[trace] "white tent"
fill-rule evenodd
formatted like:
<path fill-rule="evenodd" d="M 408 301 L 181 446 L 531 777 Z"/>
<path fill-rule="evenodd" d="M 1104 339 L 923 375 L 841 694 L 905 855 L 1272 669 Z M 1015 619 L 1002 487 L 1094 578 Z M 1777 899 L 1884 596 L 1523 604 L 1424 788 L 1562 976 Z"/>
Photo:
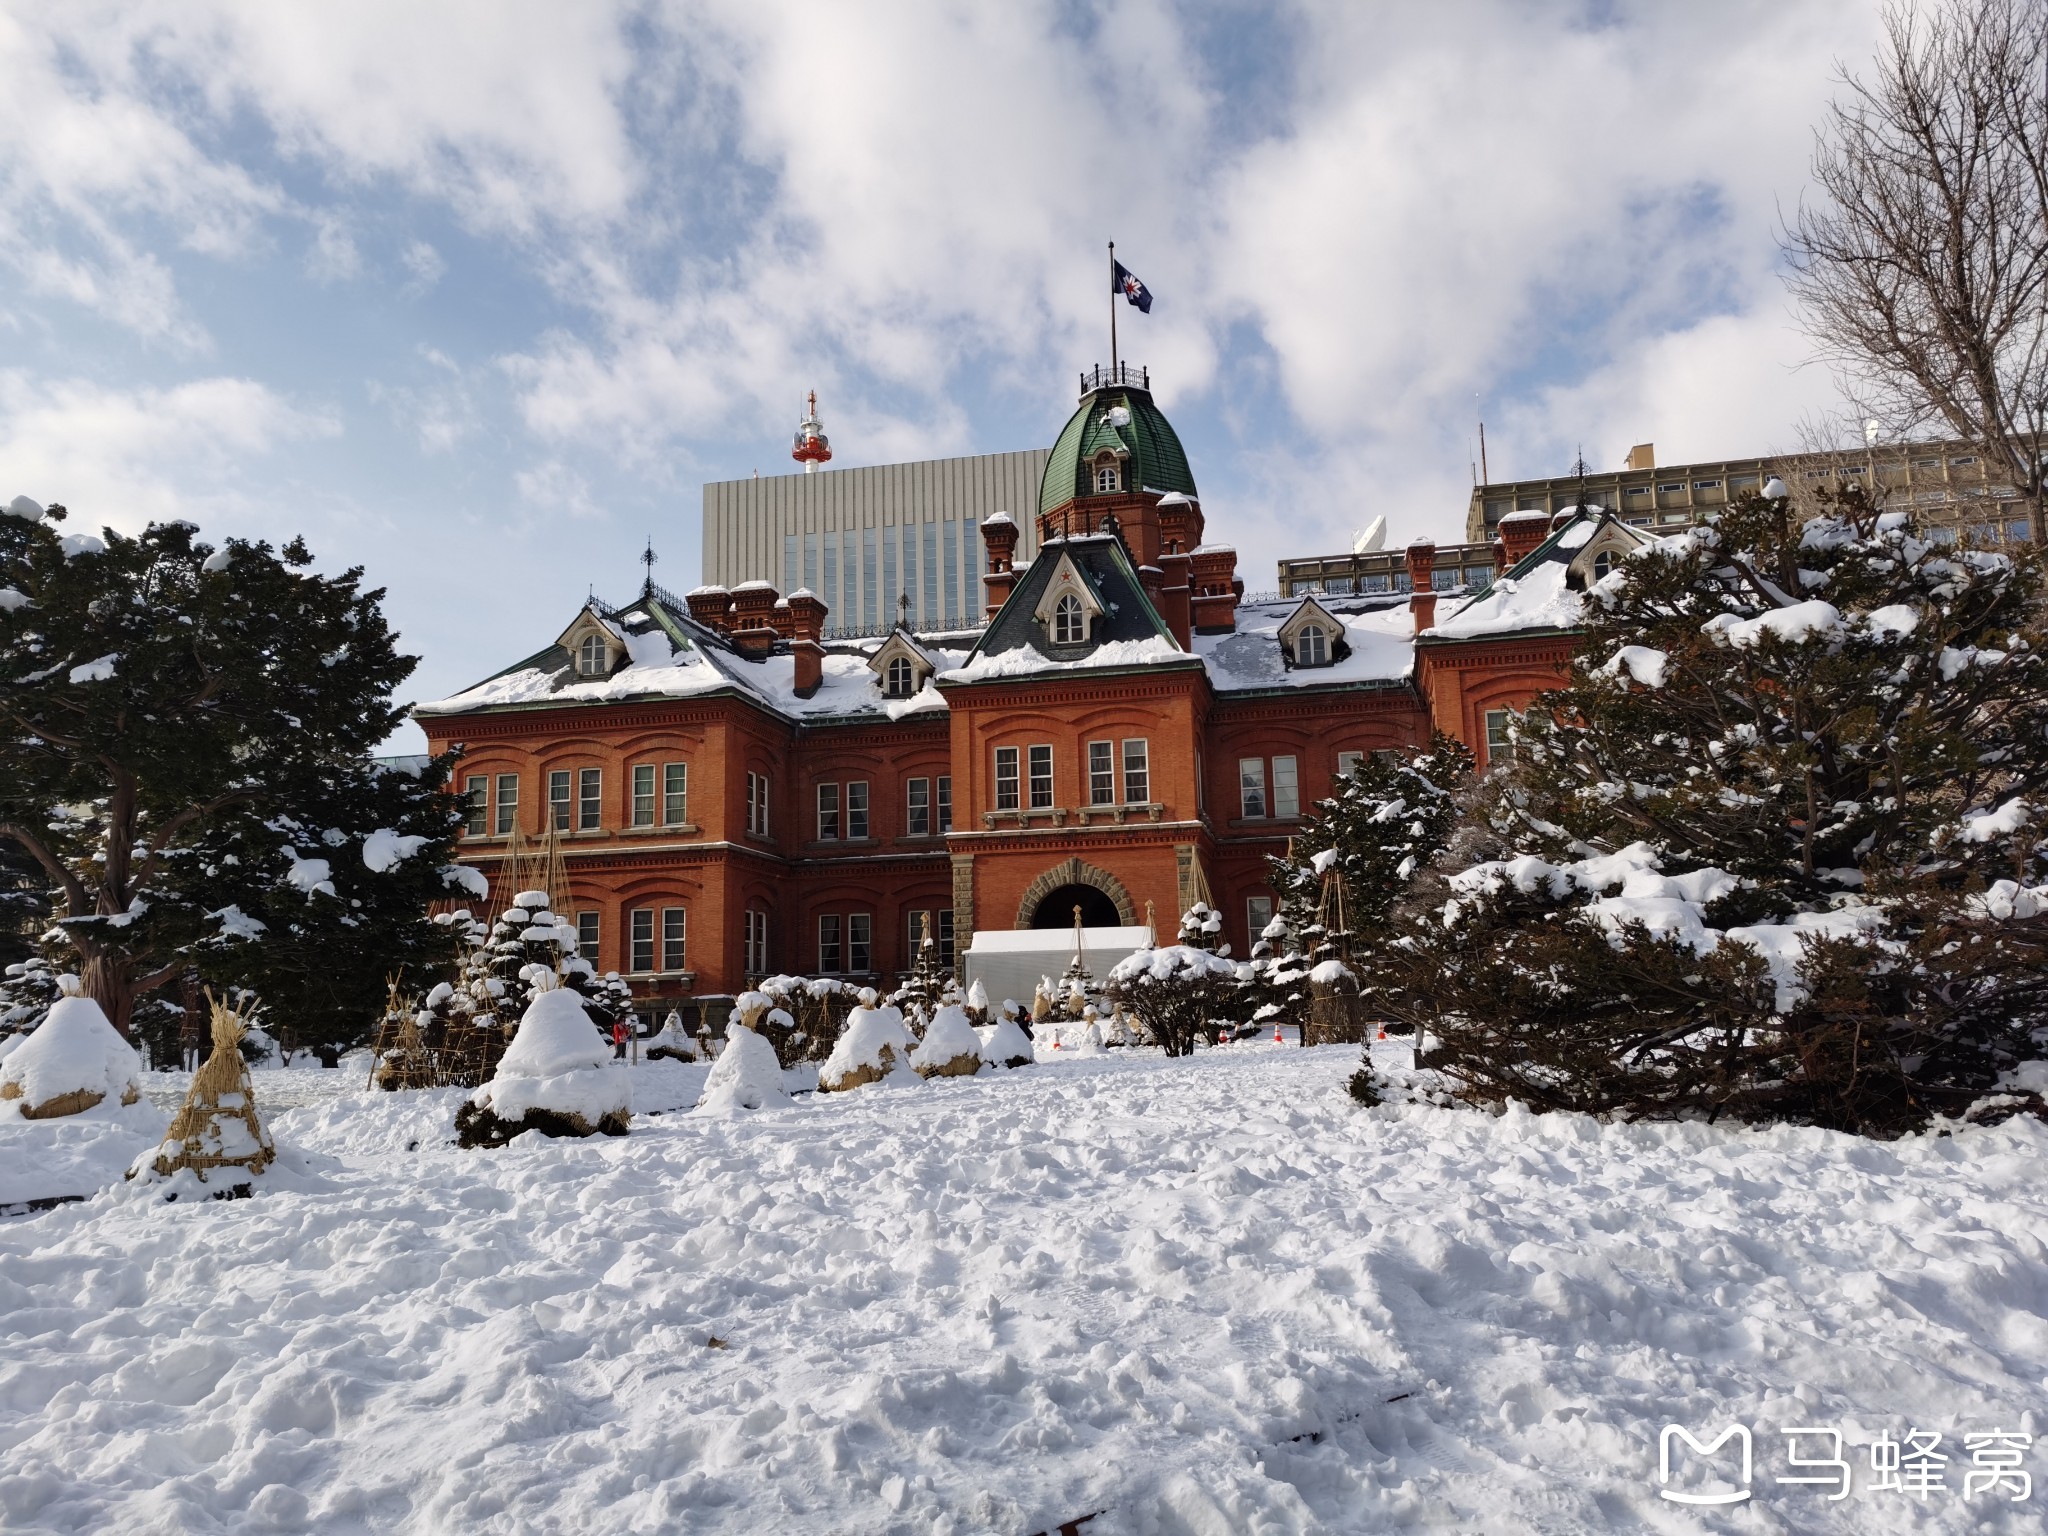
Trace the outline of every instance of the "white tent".
<path fill-rule="evenodd" d="M 970 946 L 961 956 L 960 983 L 966 989 L 979 979 L 996 1010 L 1007 997 L 1028 1012 L 1034 991 L 1043 976 L 1057 983 L 1074 956 L 1074 928 L 1023 930 L 977 930 Z M 1153 940 L 1149 929 L 1137 926 L 1085 928 L 1081 930 L 1085 964 L 1094 979 L 1092 987 L 1101 988 L 1115 964 Z"/>

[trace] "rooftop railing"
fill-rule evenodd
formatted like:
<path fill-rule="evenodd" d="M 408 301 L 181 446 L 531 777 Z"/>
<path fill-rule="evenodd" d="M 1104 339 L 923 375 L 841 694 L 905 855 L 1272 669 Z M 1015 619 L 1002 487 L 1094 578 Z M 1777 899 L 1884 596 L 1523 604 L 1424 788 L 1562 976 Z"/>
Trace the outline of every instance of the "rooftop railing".
<path fill-rule="evenodd" d="M 1149 370 L 1144 366 L 1120 362 L 1112 365 L 1099 365 L 1080 374 L 1080 393 L 1083 397 L 1098 389 L 1113 387 L 1133 387 L 1149 391 Z"/>

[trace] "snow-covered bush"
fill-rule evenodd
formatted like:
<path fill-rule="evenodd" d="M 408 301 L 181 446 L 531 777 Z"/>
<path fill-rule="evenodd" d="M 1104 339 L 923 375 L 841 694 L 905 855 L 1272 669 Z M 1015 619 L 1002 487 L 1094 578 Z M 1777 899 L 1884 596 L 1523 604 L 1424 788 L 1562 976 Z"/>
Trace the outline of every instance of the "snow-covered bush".
<path fill-rule="evenodd" d="M 1235 967 L 1226 959 L 1188 945 L 1142 948 L 1118 963 L 1110 972 L 1108 995 L 1123 1006 L 1170 1057 L 1191 1054 L 1198 1039 L 1206 1040 L 1210 1018 L 1236 979 Z"/>
<path fill-rule="evenodd" d="M 63 992 L 33 1033 L 0 1061 L 0 1103 L 26 1119 L 49 1119 L 78 1113 L 108 1101 L 129 1105 L 138 1101 L 141 1063 L 136 1052 L 113 1027 L 96 1002 L 80 993 L 75 976 L 61 977 Z"/>
<path fill-rule="evenodd" d="M 998 1021 L 977 1031 L 982 1039 L 982 1058 L 992 1065 L 1014 1068 L 1033 1064 L 1036 1059 L 1034 1046 L 1030 1037 L 1017 1021 L 1013 1011 L 1007 1011 Z"/>
<path fill-rule="evenodd" d="M 697 1045 L 685 1028 L 679 1011 L 671 1010 L 664 1020 L 663 1027 L 647 1043 L 645 1054 L 648 1060 L 672 1059 L 682 1061 L 694 1061 L 697 1057 Z"/>
<path fill-rule="evenodd" d="M 787 1104 L 789 1099 L 774 1048 L 756 1031 L 736 1017 L 728 1021 L 725 1032 L 726 1046 L 715 1059 L 697 1108 L 712 1113 L 730 1113 L 736 1110 L 758 1110 Z"/>
<path fill-rule="evenodd" d="M 456 1128 L 461 1146 L 501 1145 L 527 1129 L 552 1136 L 626 1135 L 631 1108 L 631 1073 L 614 1063 L 611 1044 L 598 1034 L 578 992 L 554 984 L 550 974 L 533 977 L 534 991 L 515 1035 L 492 1075 L 458 1110 Z"/>
<path fill-rule="evenodd" d="M 973 1075 L 980 1070 L 983 1060 L 981 1041 L 964 1007 L 957 1003 L 946 1003 L 938 1008 L 910 1060 L 914 1070 L 922 1077 Z"/>
<path fill-rule="evenodd" d="M 831 1055 L 820 1069 L 819 1092 L 844 1091 L 871 1083 L 894 1079 L 917 1081 L 909 1060 L 916 1043 L 896 1006 L 879 1006 L 876 992 L 864 988 Z"/>
<path fill-rule="evenodd" d="M 1567 686 L 1539 699 L 1518 725 L 1512 764 L 1488 784 L 1482 803 L 1496 846 L 1429 886 L 1433 907 L 1396 915 L 1394 936 L 1368 959 L 1368 993 L 1441 1041 L 1441 1062 L 1477 1099 L 1631 1115 L 1720 1115 L 1894 1134 L 1968 1107 L 2020 1059 L 2042 1055 L 2048 1022 L 2048 917 L 1996 899 L 2000 881 L 2037 885 L 2048 868 L 2039 807 L 2048 788 L 2048 656 L 2042 651 L 2036 561 L 1924 540 L 1906 515 L 1881 512 L 1853 490 L 1801 525 L 1783 497 L 1750 496 L 1704 527 L 1646 547 L 1587 588 L 1582 638 Z"/>

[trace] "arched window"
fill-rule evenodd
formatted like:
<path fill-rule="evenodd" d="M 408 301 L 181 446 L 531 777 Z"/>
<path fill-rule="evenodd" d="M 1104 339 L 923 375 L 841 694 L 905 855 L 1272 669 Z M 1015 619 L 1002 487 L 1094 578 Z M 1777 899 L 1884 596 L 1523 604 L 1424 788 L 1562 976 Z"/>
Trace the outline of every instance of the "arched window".
<path fill-rule="evenodd" d="M 890 660 L 887 669 L 886 692 L 890 697 L 909 698 L 913 692 L 914 673 L 910 660 L 898 655 Z"/>
<path fill-rule="evenodd" d="M 1097 467 L 1095 475 L 1095 488 L 1098 493 L 1114 492 L 1120 489 L 1120 474 L 1117 465 L 1112 462 L 1104 462 Z"/>
<path fill-rule="evenodd" d="M 1053 643 L 1063 645 L 1082 643 L 1085 639 L 1085 619 L 1082 606 L 1075 595 L 1068 593 L 1060 598 L 1053 611 L 1052 634 Z"/>
<path fill-rule="evenodd" d="M 1612 551 L 1603 551 L 1595 556 L 1592 569 L 1595 581 L 1603 579 L 1612 572 L 1616 565 L 1616 557 Z"/>
<path fill-rule="evenodd" d="M 577 662 L 578 673 L 587 676 L 601 676 L 607 671 L 608 653 L 603 637 L 595 633 L 587 634 L 580 643 Z"/>
<path fill-rule="evenodd" d="M 1306 667 L 1322 666 L 1328 662 L 1327 637 L 1323 628 L 1315 624 L 1307 624 L 1298 633 L 1296 643 L 1296 660 L 1298 665 Z"/>

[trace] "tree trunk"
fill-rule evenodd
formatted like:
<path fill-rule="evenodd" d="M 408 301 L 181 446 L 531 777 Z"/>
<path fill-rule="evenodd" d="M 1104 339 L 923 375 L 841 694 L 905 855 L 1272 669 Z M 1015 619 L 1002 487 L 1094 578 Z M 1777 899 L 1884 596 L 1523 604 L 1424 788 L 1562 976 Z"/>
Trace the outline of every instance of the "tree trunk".
<path fill-rule="evenodd" d="M 96 1002 L 123 1037 L 132 1040 L 132 1020 L 135 998 L 134 979 L 130 969 L 118 956 L 102 955 L 86 959 L 82 965 L 81 981 L 86 994 Z"/>

